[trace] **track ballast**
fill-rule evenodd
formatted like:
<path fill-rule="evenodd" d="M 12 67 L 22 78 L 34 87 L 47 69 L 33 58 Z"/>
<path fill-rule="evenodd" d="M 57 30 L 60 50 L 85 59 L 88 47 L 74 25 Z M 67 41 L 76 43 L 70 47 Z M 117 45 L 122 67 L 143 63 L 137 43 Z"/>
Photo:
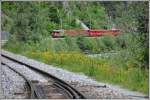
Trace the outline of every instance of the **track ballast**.
<path fill-rule="evenodd" d="M 16 59 L 11 56 L 9 56 L 9 55 L 2 52 L 1 53 L 1 57 L 2 61 L 1 64 L 3 64 L 7 66 L 17 73 L 24 77 L 24 78 L 27 82 L 27 83 L 30 88 L 30 94 L 31 92 L 30 97 L 32 99 L 84 99 L 85 97 L 78 91 L 70 85 L 64 81 L 46 72 L 42 70 L 38 69 L 32 65 L 31 65 L 27 63 L 22 62 Z M 20 72 L 16 70 L 16 69 L 12 67 L 17 65 L 18 66 L 25 66 L 36 72 L 40 73 L 42 75 L 49 78 L 49 80 L 45 82 L 41 82 L 38 80 L 31 80 Z"/>

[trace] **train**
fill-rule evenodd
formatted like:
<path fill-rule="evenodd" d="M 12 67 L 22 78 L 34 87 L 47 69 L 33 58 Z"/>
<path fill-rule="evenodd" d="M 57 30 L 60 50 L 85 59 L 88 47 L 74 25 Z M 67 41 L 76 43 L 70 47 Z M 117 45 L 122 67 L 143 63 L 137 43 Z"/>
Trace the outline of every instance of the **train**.
<path fill-rule="evenodd" d="M 98 37 L 107 35 L 111 35 L 116 36 L 122 33 L 121 32 L 119 29 L 112 29 L 108 30 L 104 29 L 91 29 L 87 30 L 79 29 L 70 29 L 68 30 L 53 30 L 52 35 L 53 38 L 59 38 L 67 36 L 71 36 L 71 37 L 75 36 L 79 36 L 80 34 L 80 36 L 93 37 Z"/>

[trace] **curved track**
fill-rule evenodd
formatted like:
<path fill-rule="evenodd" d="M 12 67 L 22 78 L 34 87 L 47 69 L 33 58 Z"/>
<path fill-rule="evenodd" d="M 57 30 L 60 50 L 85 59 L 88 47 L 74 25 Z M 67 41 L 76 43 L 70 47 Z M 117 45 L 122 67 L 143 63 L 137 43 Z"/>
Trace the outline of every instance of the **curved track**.
<path fill-rule="evenodd" d="M 30 98 L 32 98 L 36 96 L 32 94 L 34 94 L 34 89 L 32 89 L 32 84 L 29 79 L 28 81 L 28 78 L 25 78 L 27 77 L 23 75 L 14 69 L 10 67 L 10 66 L 3 62 L 1 62 L 1 65 L 5 65 L 6 66 L 12 70 L 23 78 L 26 82 L 27 87 L 29 87 L 28 92 L 30 92 L 28 96 Z"/>
<path fill-rule="evenodd" d="M 13 70 L 25 78 L 29 86 L 31 91 L 30 94 L 31 92 L 30 98 L 35 99 L 33 98 L 44 99 L 85 99 L 85 97 L 78 91 L 70 85 L 62 80 L 42 70 L 37 69 L 34 67 L 26 63 L 24 63 L 13 58 L 9 56 L 2 53 L 1 52 L 2 59 L 5 59 L 9 61 L 7 62 L 6 60 L 6 62 L 2 60 L 2 62 L 1 63 L 6 65 Z M 16 63 L 16 64 L 23 65 L 45 76 L 50 78 L 50 81 L 49 81 L 45 83 L 41 83 L 40 81 L 36 80 L 30 80 L 24 75 L 11 67 L 10 63 L 7 63 L 10 61 Z"/>

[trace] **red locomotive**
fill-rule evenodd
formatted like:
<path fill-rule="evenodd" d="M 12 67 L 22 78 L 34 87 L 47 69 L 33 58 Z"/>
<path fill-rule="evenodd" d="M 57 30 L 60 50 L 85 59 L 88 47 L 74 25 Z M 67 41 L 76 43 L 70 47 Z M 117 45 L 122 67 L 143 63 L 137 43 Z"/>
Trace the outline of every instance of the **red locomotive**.
<path fill-rule="evenodd" d="M 121 34 L 120 30 L 118 29 L 104 30 L 106 29 L 92 29 L 86 30 L 76 29 L 74 30 L 54 30 L 52 34 L 53 39 L 54 38 L 58 38 L 66 36 L 76 36 L 80 35 L 88 37 L 97 37 L 107 35 L 114 35 L 115 36 Z"/>

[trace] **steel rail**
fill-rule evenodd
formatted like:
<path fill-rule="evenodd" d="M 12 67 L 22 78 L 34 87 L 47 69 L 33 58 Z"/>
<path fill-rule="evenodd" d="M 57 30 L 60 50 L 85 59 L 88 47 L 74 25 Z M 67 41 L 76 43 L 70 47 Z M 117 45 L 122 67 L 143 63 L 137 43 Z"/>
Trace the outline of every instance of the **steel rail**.
<path fill-rule="evenodd" d="M 32 83 L 27 77 L 23 75 L 19 72 L 9 66 L 8 64 L 2 62 L 0 63 L 8 67 L 15 72 L 25 79 L 25 80 L 27 84 L 30 89 L 30 93 L 31 91 L 30 96 L 29 98 L 36 98 L 37 97 L 35 93 L 34 89 L 32 85 Z"/>
<path fill-rule="evenodd" d="M 44 71 L 36 68 L 32 65 L 32 66 L 26 63 L 24 63 L 20 61 L 18 61 L 18 60 L 8 56 L 9 55 L 6 55 L 2 53 L 1 52 L 1 56 L 10 60 L 17 63 L 25 66 L 31 69 L 40 73 L 49 77 L 53 80 L 55 81 L 55 86 L 59 88 L 64 90 L 66 92 L 70 99 L 85 99 L 85 96 L 70 85 L 64 81 L 58 78 L 53 75 L 51 75 L 51 74 Z M 43 99 L 43 96 L 39 96 L 41 95 L 35 90 L 37 89 L 33 86 L 33 82 L 29 80 L 28 81 L 29 85 L 31 86 L 31 90 L 32 94 L 31 93 L 31 98 L 38 98 Z"/>

